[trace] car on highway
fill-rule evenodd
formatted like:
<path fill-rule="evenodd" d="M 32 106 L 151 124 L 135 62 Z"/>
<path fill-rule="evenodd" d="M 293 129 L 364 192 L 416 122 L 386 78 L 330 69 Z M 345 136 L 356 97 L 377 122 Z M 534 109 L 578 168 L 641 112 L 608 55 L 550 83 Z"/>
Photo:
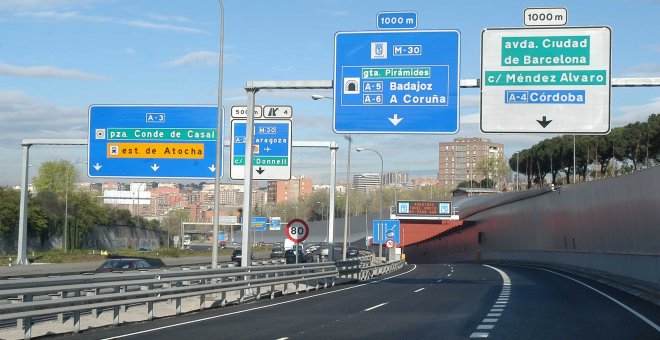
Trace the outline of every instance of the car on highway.
<path fill-rule="evenodd" d="M 285 251 L 284 255 L 286 264 L 297 263 L 303 263 L 307 262 L 306 257 L 303 250 L 301 249 L 290 249 Z M 297 256 L 297 261 L 296 259 Z"/>
<path fill-rule="evenodd" d="M 240 263 L 242 260 L 242 249 L 238 248 L 237 248 L 233 250 L 231 257 L 231 261 L 234 262 Z M 252 254 L 251 253 L 250 259 L 254 259 L 254 255 Z"/>
<path fill-rule="evenodd" d="M 280 246 L 276 246 L 271 249 L 271 252 L 270 257 L 272 258 L 283 257 L 284 255 L 284 248 Z"/>
<path fill-rule="evenodd" d="M 98 273 L 107 272 L 123 271 L 140 270 L 146 270 L 150 268 L 153 268 L 146 260 L 137 258 L 121 258 L 117 259 L 109 259 L 104 262 L 94 271 Z"/>

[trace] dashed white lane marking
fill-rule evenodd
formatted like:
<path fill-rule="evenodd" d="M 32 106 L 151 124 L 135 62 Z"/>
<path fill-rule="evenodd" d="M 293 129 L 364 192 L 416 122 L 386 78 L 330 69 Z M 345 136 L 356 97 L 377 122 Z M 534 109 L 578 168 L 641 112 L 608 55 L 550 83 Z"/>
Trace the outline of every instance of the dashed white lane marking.
<path fill-rule="evenodd" d="M 422 288 L 415 290 L 414 293 L 420 292 L 424 290 L 426 288 Z"/>
<path fill-rule="evenodd" d="M 485 319 L 482 320 L 481 324 L 477 326 L 476 330 L 492 330 L 502 314 L 510 297 L 511 285 L 511 281 L 508 275 L 503 271 L 492 266 L 484 265 L 498 272 L 502 277 L 503 281 L 502 286 L 502 290 L 496 301 Z M 470 336 L 470 338 L 488 338 L 490 334 L 489 332 L 473 332 Z"/>
<path fill-rule="evenodd" d="M 489 335 L 489 333 L 485 332 L 475 332 L 471 334 L 470 338 L 487 338 Z"/>
<path fill-rule="evenodd" d="M 438 280 L 435 282 L 439 283 L 443 281 L 442 279 Z"/>
<path fill-rule="evenodd" d="M 282 337 L 282 338 L 275 339 L 278 340 L 287 340 L 290 338 L 286 337 Z"/>
<path fill-rule="evenodd" d="M 370 311 L 383 306 L 389 303 L 387 302 L 383 303 L 382 303 L 372 307 L 368 308 L 364 310 L 365 312 Z"/>

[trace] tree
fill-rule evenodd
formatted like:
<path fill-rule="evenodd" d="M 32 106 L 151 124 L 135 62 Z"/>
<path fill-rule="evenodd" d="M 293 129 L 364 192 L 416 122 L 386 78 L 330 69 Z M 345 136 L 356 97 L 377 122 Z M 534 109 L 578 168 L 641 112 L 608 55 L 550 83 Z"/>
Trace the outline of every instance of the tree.
<path fill-rule="evenodd" d="M 509 170 L 506 164 L 499 159 L 498 157 L 489 155 L 489 156 L 482 159 L 477 165 L 477 171 L 484 176 L 484 180 L 481 183 L 482 187 L 493 188 L 498 188 L 502 190 L 506 188 L 506 180 L 509 175 Z"/>
<path fill-rule="evenodd" d="M 189 220 L 190 215 L 190 211 L 183 209 L 179 209 L 170 211 L 161 224 L 161 228 L 167 231 L 171 235 L 179 235 L 181 231 L 182 222 Z"/>
<path fill-rule="evenodd" d="M 55 193 L 60 197 L 64 197 L 67 192 L 72 192 L 74 188 L 74 184 L 77 180 L 77 175 L 74 166 L 71 162 L 63 160 L 58 161 L 52 161 L 43 163 L 39 169 L 39 173 L 37 177 L 33 178 L 33 184 L 37 193 L 46 192 L 51 192 Z"/>

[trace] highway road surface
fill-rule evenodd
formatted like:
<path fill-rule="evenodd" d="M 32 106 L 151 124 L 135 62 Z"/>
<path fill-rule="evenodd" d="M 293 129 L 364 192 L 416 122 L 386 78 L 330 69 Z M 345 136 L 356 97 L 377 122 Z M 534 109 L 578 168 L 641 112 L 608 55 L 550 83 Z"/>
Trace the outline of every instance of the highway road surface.
<path fill-rule="evenodd" d="M 407 339 L 660 339 L 660 307 L 649 302 L 597 282 L 560 271 L 524 266 L 471 264 L 444 264 L 408 265 L 396 273 L 370 281 L 337 286 L 333 288 L 205 311 L 179 317 L 89 331 L 70 338 L 99 339 L 119 338 L 128 339 Z"/>

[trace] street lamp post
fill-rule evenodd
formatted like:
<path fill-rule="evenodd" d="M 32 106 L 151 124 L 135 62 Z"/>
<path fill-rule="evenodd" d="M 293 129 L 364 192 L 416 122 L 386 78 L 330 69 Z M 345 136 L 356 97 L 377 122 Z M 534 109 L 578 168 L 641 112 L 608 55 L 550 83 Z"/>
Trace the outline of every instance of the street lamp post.
<path fill-rule="evenodd" d="M 224 26 L 224 6 L 222 0 L 218 0 L 220 11 L 220 37 L 218 88 L 217 100 L 218 100 L 216 149 L 215 160 L 214 183 L 214 200 L 213 204 L 214 208 L 213 217 L 213 232 L 211 268 L 216 269 L 218 262 L 218 234 L 220 211 L 219 213 L 220 177 L 220 172 L 222 168 L 221 159 L 223 143 L 220 131 L 222 130 L 223 122 L 221 118 L 222 116 L 222 92 L 223 70 Z"/>
<path fill-rule="evenodd" d="M 378 229 L 379 243 L 379 257 L 382 257 L 382 250 L 383 252 L 382 246 L 383 242 L 382 227 L 382 210 L 383 188 L 383 159 L 381 154 L 377 151 L 373 149 L 367 148 L 359 148 L 359 147 L 355 149 L 357 152 L 366 151 L 372 151 L 376 153 L 379 157 L 381 162 L 380 183 L 380 192 L 379 215 Z"/>

